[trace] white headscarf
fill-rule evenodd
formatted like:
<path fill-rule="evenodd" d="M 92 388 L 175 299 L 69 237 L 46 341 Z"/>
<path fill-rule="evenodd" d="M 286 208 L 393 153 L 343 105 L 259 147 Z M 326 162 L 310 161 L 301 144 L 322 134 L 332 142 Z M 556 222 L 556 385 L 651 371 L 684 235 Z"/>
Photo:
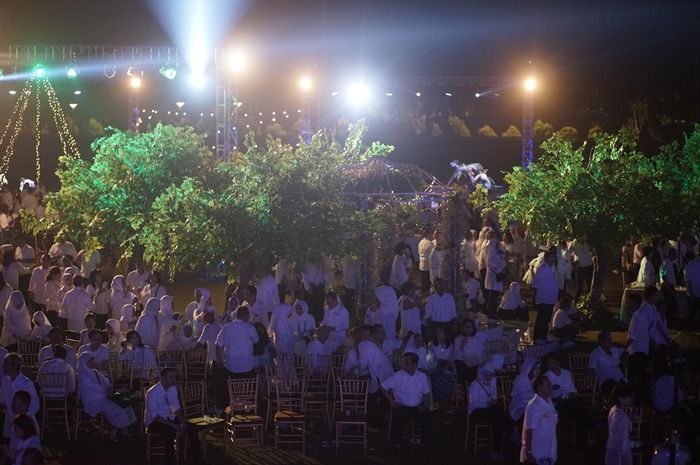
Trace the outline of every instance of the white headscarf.
<path fill-rule="evenodd" d="M 283 303 L 275 306 L 272 313 L 267 330 L 268 336 L 273 337 L 276 339 L 287 338 L 291 338 L 293 335 L 288 321 L 294 310 L 292 306 Z"/>
<path fill-rule="evenodd" d="M 490 373 L 495 375 L 496 371 L 494 365 L 490 362 L 487 361 L 479 366 L 478 371 L 478 378 L 480 382 L 484 382 L 485 381 L 485 377 L 487 373 Z"/>
<path fill-rule="evenodd" d="M 160 301 L 155 298 L 150 298 L 147 302 L 142 315 L 139 318 L 136 324 L 135 329 L 141 336 L 143 344 L 152 347 L 158 347 L 159 337 L 159 330 L 157 317 L 160 306 Z"/>
<path fill-rule="evenodd" d="M 396 338 L 396 321 L 399 312 L 398 301 L 394 289 L 388 286 L 380 286 L 375 289 L 375 295 L 380 304 L 380 305 L 376 312 L 376 318 L 379 320 L 374 323 L 379 323 L 384 326 L 386 334 L 386 338 L 392 340 Z"/>
<path fill-rule="evenodd" d="M 5 308 L 4 322 L 2 332 L 0 335 L 0 346 L 6 346 L 15 343 L 20 339 L 25 339 L 31 334 L 31 324 L 28 312 L 22 292 L 15 290 L 10 295 Z M 16 305 L 20 305 L 19 309 Z"/>
<path fill-rule="evenodd" d="M 115 293 L 120 295 L 125 293 L 125 284 L 124 286 L 125 279 L 123 275 L 115 275 L 111 283 L 112 295 L 113 297 Z"/>
<path fill-rule="evenodd" d="M 134 319 L 134 314 L 136 309 L 134 305 L 132 304 L 125 304 L 122 309 L 122 315 L 120 319 L 121 322 L 129 324 L 133 323 Z"/>
<path fill-rule="evenodd" d="M 298 315 L 296 311 L 294 311 L 288 321 L 292 333 L 299 337 L 302 337 L 310 335 L 316 330 L 316 322 L 313 315 L 309 314 L 309 308 L 307 303 L 303 300 L 295 300 L 293 304 L 294 310 L 298 307 L 302 309 L 302 314 Z"/>
<path fill-rule="evenodd" d="M 161 298 L 159 302 L 158 324 L 160 329 L 158 347 L 157 345 L 158 350 L 168 350 L 169 346 L 175 338 L 175 335 L 172 329 L 176 324 L 173 315 L 172 306 L 173 300 L 173 296 L 166 295 Z"/>
<path fill-rule="evenodd" d="M 33 314 L 32 319 L 33 324 L 34 322 L 34 327 L 31 332 L 30 339 L 39 340 L 46 339 L 48 335 L 52 328 L 45 314 L 41 311 L 38 311 Z"/>
<path fill-rule="evenodd" d="M 522 299 L 520 293 L 520 284 L 517 282 L 512 282 L 508 290 L 506 290 L 501 300 L 500 308 L 506 310 L 515 310 L 519 308 L 522 302 Z"/>

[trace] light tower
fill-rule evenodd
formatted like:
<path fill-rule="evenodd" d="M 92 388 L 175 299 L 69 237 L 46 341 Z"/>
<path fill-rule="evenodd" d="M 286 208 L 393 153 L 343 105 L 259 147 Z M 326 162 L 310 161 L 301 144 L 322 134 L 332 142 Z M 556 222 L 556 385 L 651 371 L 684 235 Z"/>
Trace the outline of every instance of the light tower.
<path fill-rule="evenodd" d="M 306 144 L 310 144 L 312 131 L 311 122 L 310 94 L 313 86 L 313 83 L 310 77 L 305 75 L 300 78 L 298 83 L 302 96 L 301 103 L 302 101 L 300 120 L 300 137 Z"/>
<path fill-rule="evenodd" d="M 534 78 L 530 77 L 523 82 L 523 111 L 522 134 L 522 145 L 521 162 L 523 170 L 528 170 L 533 160 L 534 130 L 533 94 L 537 88 L 537 82 Z"/>

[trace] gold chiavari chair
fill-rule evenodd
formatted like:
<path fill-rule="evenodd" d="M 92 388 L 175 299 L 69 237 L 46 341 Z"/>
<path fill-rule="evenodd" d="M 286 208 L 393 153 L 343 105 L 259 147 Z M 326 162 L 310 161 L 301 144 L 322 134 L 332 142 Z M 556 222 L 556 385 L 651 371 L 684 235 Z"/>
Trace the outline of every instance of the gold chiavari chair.
<path fill-rule="evenodd" d="M 367 412 L 368 380 L 364 379 L 344 379 L 342 378 L 338 380 L 340 392 L 340 413 L 335 421 L 336 437 L 336 454 L 337 456 L 341 444 L 361 444 L 363 447 L 363 454 L 366 455 L 367 449 Z"/>
<path fill-rule="evenodd" d="M 64 373 L 42 373 L 38 381 L 41 388 L 41 402 L 42 410 L 41 437 L 43 438 L 47 427 L 56 426 L 65 426 L 66 438 L 70 441 L 69 406 L 69 388 L 68 372 Z"/>
<path fill-rule="evenodd" d="M 202 382 L 184 385 L 180 385 L 180 396 L 182 405 L 183 413 L 190 428 L 194 428 L 201 437 L 202 450 L 204 455 L 206 455 L 206 437 L 207 433 L 214 433 L 220 430 L 221 436 L 225 436 L 225 429 L 226 423 L 224 419 L 208 416 L 208 407 L 206 385 Z"/>
<path fill-rule="evenodd" d="M 569 353 L 568 358 L 569 364 L 569 368 L 572 373 L 580 373 L 584 374 L 590 371 L 588 366 L 589 360 L 589 354 L 583 353 L 579 353 L 575 352 L 573 353 Z"/>
<path fill-rule="evenodd" d="M 263 448 L 264 427 L 265 421 L 259 414 L 258 390 L 259 386 L 259 378 L 255 378 L 229 379 L 228 383 L 229 405 L 226 410 L 228 417 L 226 428 L 226 439 L 225 446 L 227 454 L 235 447 L 244 447 L 251 445 Z"/>
<path fill-rule="evenodd" d="M 272 383 L 276 392 L 277 402 L 277 410 L 273 417 L 275 445 L 275 451 L 280 444 L 300 444 L 302 448 L 302 452 L 305 451 L 306 437 L 306 417 L 303 410 L 304 406 L 304 382 L 303 378 L 279 377 L 272 377 Z"/>

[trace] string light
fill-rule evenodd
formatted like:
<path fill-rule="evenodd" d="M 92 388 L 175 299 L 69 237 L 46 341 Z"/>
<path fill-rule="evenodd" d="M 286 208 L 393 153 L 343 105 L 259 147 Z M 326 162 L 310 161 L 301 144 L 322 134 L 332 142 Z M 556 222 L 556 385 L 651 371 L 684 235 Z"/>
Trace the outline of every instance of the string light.
<path fill-rule="evenodd" d="M 30 78 L 19 98 L 17 104 L 19 106 L 19 110 L 17 117 L 14 121 L 14 125 L 12 133 L 8 141 L 7 150 L 0 169 L 0 173 L 4 176 L 7 172 L 10 161 L 14 153 L 14 147 L 16 138 L 20 131 L 22 126 L 23 116 L 27 107 L 33 82 L 33 78 Z"/>
<path fill-rule="evenodd" d="M 41 174 L 40 155 L 41 131 L 40 119 L 41 117 L 41 110 L 40 87 L 42 87 L 43 80 L 36 83 L 35 90 L 36 111 L 35 118 L 35 135 L 36 139 L 35 152 L 36 174 L 37 183 L 38 181 L 39 183 Z"/>
<path fill-rule="evenodd" d="M 76 142 L 73 136 L 68 129 L 64 114 L 54 89 L 50 81 L 46 80 L 45 86 L 49 104 L 52 110 L 56 127 L 59 134 L 59 138 L 64 146 L 64 154 L 71 155 L 75 158 L 80 158 L 80 153 Z"/>

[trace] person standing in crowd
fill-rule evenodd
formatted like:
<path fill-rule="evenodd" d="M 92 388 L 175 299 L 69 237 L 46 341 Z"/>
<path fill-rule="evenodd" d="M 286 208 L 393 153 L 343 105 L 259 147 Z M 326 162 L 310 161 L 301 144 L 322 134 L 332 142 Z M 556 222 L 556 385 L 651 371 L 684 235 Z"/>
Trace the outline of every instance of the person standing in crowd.
<path fill-rule="evenodd" d="M 275 279 L 273 275 L 273 270 L 259 281 L 256 287 L 257 291 L 256 299 L 261 305 L 267 318 L 267 323 L 264 324 L 267 327 L 269 323 L 269 319 L 276 306 L 280 304 L 279 290 Z"/>
<path fill-rule="evenodd" d="M 140 303 L 145 307 L 149 299 L 154 298 L 158 300 L 167 294 L 167 290 L 162 283 L 160 271 L 153 270 L 149 275 L 148 282 L 143 288 L 141 292 L 141 296 Z"/>
<path fill-rule="evenodd" d="M 65 339 L 62 330 L 58 328 L 53 328 L 49 333 L 49 341 L 48 345 L 42 347 L 39 352 L 38 361 L 37 365 L 40 366 L 52 357 L 53 357 L 54 347 L 59 346 L 63 347 L 66 351 L 66 355 L 65 359 L 68 364 L 75 369 L 77 366 L 77 355 L 75 349 L 65 343 Z"/>
<path fill-rule="evenodd" d="M 651 330 L 656 322 L 657 315 L 655 305 L 659 302 L 660 294 L 656 286 L 648 286 L 644 292 L 644 302 L 638 310 L 633 314 L 628 331 L 628 337 L 625 348 L 629 354 L 628 365 L 628 373 L 630 383 L 637 387 L 641 400 L 646 401 L 650 398 L 650 387 L 648 381 L 648 377 L 646 372 L 650 362 L 650 350 Z"/>
<path fill-rule="evenodd" d="M 431 237 L 431 233 L 429 228 L 425 228 L 424 232 L 424 236 L 418 244 L 419 264 L 419 269 L 421 277 L 421 283 L 422 291 L 425 292 L 429 291 L 431 283 L 430 272 L 431 269 L 430 264 L 430 258 L 435 244 Z"/>
<path fill-rule="evenodd" d="M 621 360 L 624 350 L 618 347 L 614 346 L 612 337 L 609 331 L 601 331 L 598 335 L 598 345 L 590 354 L 588 368 L 594 371 L 597 379 L 598 385 L 604 393 L 609 394 L 617 383 L 626 381 L 623 373 L 620 367 Z"/>
<path fill-rule="evenodd" d="M 454 341 L 454 350 L 455 362 L 457 373 L 457 379 L 460 384 L 464 384 L 465 381 L 470 382 L 476 379 L 478 366 L 485 361 L 486 353 L 486 332 L 476 332 L 476 326 L 473 320 L 467 319 L 464 324 L 461 335 L 457 336 Z"/>
<path fill-rule="evenodd" d="M 16 348 L 19 340 L 28 338 L 31 332 L 31 324 L 29 314 L 25 304 L 23 295 L 20 291 L 16 290 L 12 292 L 5 308 L 2 331 L 0 334 L 0 346 L 10 349 Z"/>
<path fill-rule="evenodd" d="M 89 283 L 86 290 L 87 293 L 94 303 L 93 310 L 97 317 L 97 328 L 104 329 L 105 325 L 110 313 L 110 293 L 101 270 L 95 268 L 90 274 L 88 279 Z"/>
<path fill-rule="evenodd" d="M 112 279 L 111 286 L 111 294 L 110 298 L 111 314 L 111 318 L 118 320 L 121 320 L 123 306 L 129 304 L 134 304 L 136 300 L 136 295 L 126 289 L 125 279 L 123 275 L 117 275 Z"/>
<path fill-rule="evenodd" d="M 461 281 L 462 291 L 464 295 L 464 309 L 476 313 L 480 312 L 481 308 L 485 301 L 481 287 L 481 283 L 474 276 L 474 272 L 465 269 L 461 271 Z"/>
<path fill-rule="evenodd" d="M 416 285 L 410 281 L 406 281 L 401 288 L 401 295 L 398 301 L 400 317 L 400 326 L 399 337 L 403 338 L 410 332 L 421 333 L 421 318 L 419 305 L 420 301 L 420 293 Z"/>
<path fill-rule="evenodd" d="M 72 331 L 79 332 L 85 329 L 84 320 L 88 312 L 92 311 L 94 307 L 94 303 L 83 287 L 83 278 L 79 275 L 73 275 L 72 280 L 73 288 L 66 293 L 61 304 L 61 308 L 67 319 L 67 328 Z"/>
<path fill-rule="evenodd" d="M 14 250 L 8 250 L 3 253 L 2 266 L 2 272 L 7 283 L 15 290 L 20 290 L 19 285 L 20 275 L 22 275 L 30 273 L 30 269 L 25 267 L 15 259 Z"/>
<path fill-rule="evenodd" d="M 137 258 L 135 261 L 136 268 L 127 274 L 125 281 L 126 290 L 133 293 L 138 296 L 140 296 L 142 290 L 148 283 L 150 272 L 146 269 L 142 258 Z"/>
<path fill-rule="evenodd" d="M 472 273 L 472 275 L 478 271 L 478 264 L 474 247 L 474 239 L 472 235 L 473 234 L 471 230 L 466 230 L 464 239 L 460 245 L 460 252 L 461 264 L 464 269 Z"/>
<path fill-rule="evenodd" d="M 503 459 L 501 452 L 501 443 L 504 432 L 511 429 L 512 424 L 511 420 L 504 410 L 497 394 L 497 381 L 495 377 L 495 369 L 489 361 L 479 366 L 477 378 L 469 384 L 468 409 L 468 414 L 473 422 L 484 423 L 491 426 L 493 439 L 491 457 L 495 462 L 501 462 Z"/>
<path fill-rule="evenodd" d="M 573 258 L 575 267 L 577 290 L 576 298 L 577 298 L 584 294 L 584 291 L 589 292 L 591 288 L 593 273 L 593 255 L 587 245 L 581 243 L 577 240 L 574 240 L 572 245 L 573 253 Z"/>
<path fill-rule="evenodd" d="M 77 256 L 77 251 L 74 245 L 69 241 L 62 237 L 57 237 L 55 242 L 50 248 L 48 252 L 49 256 L 53 259 L 57 259 L 64 256 L 69 255 L 73 257 Z"/>
<path fill-rule="evenodd" d="M 520 422 L 523 418 L 528 402 L 532 399 L 535 394 L 533 387 L 533 381 L 540 375 L 541 369 L 541 363 L 535 358 L 526 358 L 520 368 L 519 374 L 514 380 L 511 393 L 511 399 L 509 407 L 509 414 L 514 421 Z"/>
<path fill-rule="evenodd" d="M 28 413 L 29 415 L 36 416 L 40 406 L 39 399 L 33 382 L 22 373 L 22 360 L 19 354 L 12 353 L 5 356 L 3 363 L 3 367 L 5 376 L 0 383 L 0 402 L 5 406 L 5 412 L 11 412 L 13 399 L 15 395 L 18 391 L 25 391 L 29 393 L 31 398 Z M 5 413 L 3 435 L 6 439 L 11 437 L 11 431 L 12 415 Z"/>
<path fill-rule="evenodd" d="M 245 289 L 245 300 L 242 305 L 247 307 L 249 310 L 251 324 L 260 323 L 266 328 L 269 326 L 269 320 L 267 312 L 262 302 L 257 300 L 257 288 L 254 286 L 247 286 Z M 204 305 L 208 305 L 205 300 L 211 298 L 207 295 L 200 300 L 199 308 L 203 307 L 202 301 L 205 301 Z"/>
<path fill-rule="evenodd" d="M 511 321 L 516 320 L 525 322 L 529 321 L 529 313 L 526 305 L 520 294 L 520 283 L 516 282 L 512 282 L 509 287 L 504 293 L 499 306 L 498 317 L 504 321 Z"/>
<path fill-rule="evenodd" d="M 551 383 L 545 375 L 538 375 L 533 382 L 533 388 L 535 395 L 527 404 L 525 409 L 522 433 L 522 442 L 520 454 L 520 463 L 533 464 L 545 463 L 547 459 L 551 465 L 557 462 L 557 431 L 558 415 L 555 407 L 550 398 L 552 388 Z"/>
<path fill-rule="evenodd" d="M 401 288 L 409 279 L 410 263 L 410 248 L 404 243 L 398 243 L 395 248 L 395 252 L 391 268 L 389 283 L 390 286 L 395 289 L 398 296 Z"/>
<path fill-rule="evenodd" d="M 44 288 L 45 296 L 44 302 L 46 314 L 53 327 L 58 327 L 58 314 L 61 302 L 58 298 L 59 291 L 61 284 L 61 272 L 60 268 L 56 266 L 52 266 L 49 270 L 45 278 Z"/>
<path fill-rule="evenodd" d="M 613 404 L 609 412 L 608 419 L 608 437 L 606 446 L 605 465 L 633 465 L 632 450 L 632 444 L 630 439 L 631 429 L 631 423 L 628 412 L 634 401 L 634 392 L 632 387 L 622 384 L 618 384 L 613 388 L 611 397 Z"/>
<path fill-rule="evenodd" d="M 623 290 L 630 284 L 636 280 L 636 275 L 633 274 L 634 266 L 634 246 L 631 237 L 623 246 L 621 250 L 621 259 L 620 263 L 623 286 Z"/>
<path fill-rule="evenodd" d="M 196 288 L 194 294 L 194 301 L 190 302 L 186 308 L 184 313 L 182 319 L 192 324 L 194 323 L 194 314 L 199 306 L 202 299 L 205 295 L 209 296 L 210 294 L 208 290 L 203 288 Z"/>
<path fill-rule="evenodd" d="M 356 354 L 358 359 L 360 372 L 366 371 L 369 373 L 368 396 L 368 425 L 375 430 L 379 428 L 382 416 L 382 410 L 380 383 L 389 378 L 393 373 L 392 365 L 390 360 L 376 343 L 367 336 L 371 329 L 366 326 L 361 328 L 358 332 L 360 341 L 357 344 Z"/>
<path fill-rule="evenodd" d="M 219 392 L 217 403 L 219 408 L 224 408 L 226 404 L 226 385 L 225 380 L 230 378 L 237 379 L 255 377 L 255 361 L 253 353 L 253 345 L 259 341 L 259 337 L 255 328 L 249 321 L 250 315 L 248 307 L 242 306 L 237 309 L 236 320 L 224 326 L 219 333 L 215 342 L 217 366 L 222 368 L 223 381 L 218 384 L 224 388 Z"/>
<path fill-rule="evenodd" d="M 302 276 L 303 285 L 307 295 L 306 301 L 309 305 L 311 313 L 317 321 L 323 318 L 324 307 L 324 299 L 326 284 L 324 274 L 316 263 L 307 262 L 303 267 Z"/>
<path fill-rule="evenodd" d="M 499 295 L 503 288 L 504 274 L 507 264 L 503 257 L 499 248 L 499 244 L 494 231 L 489 231 L 487 237 L 487 241 L 485 256 L 486 271 L 484 283 L 484 287 L 486 295 L 487 316 L 494 320 L 497 316 L 499 300 Z"/>
<path fill-rule="evenodd" d="M 61 282 L 56 298 L 58 305 L 59 311 L 58 309 L 57 318 L 58 324 L 61 329 L 66 330 L 67 328 L 67 321 L 68 316 L 65 309 L 62 304 L 63 300 L 68 292 L 73 289 L 73 275 L 69 273 L 61 273 Z"/>
<path fill-rule="evenodd" d="M 267 329 L 267 333 L 274 347 L 278 362 L 285 360 L 290 360 L 294 351 L 294 336 L 293 329 L 290 325 L 289 320 L 294 311 L 292 306 L 286 303 L 276 304 L 274 309 Z"/>
<path fill-rule="evenodd" d="M 197 347 L 206 348 L 207 352 L 209 367 L 213 366 L 216 359 L 216 339 L 221 329 L 220 325 L 216 323 L 214 314 L 208 311 L 204 316 L 204 328 L 197 341 Z"/>
<path fill-rule="evenodd" d="M 41 256 L 41 266 L 37 267 L 32 271 L 29 283 L 30 306 L 33 311 L 46 311 L 46 289 L 47 277 L 49 273 L 50 258 L 47 253 Z"/>
<path fill-rule="evenodd" d="M 177 325 L 173 312 L 173 296 L 165 295 L 160 299 L 159 306 L 159 310 L 157 316 L 157 321 L 159 332 L 158 344 L 157 349 L 160 351 L 168 350 L 168 348 L 175 339 L 175 333 Z"/>
<path fill-rule="evenodd" d="M 375 295 L 379 304 L 375 314 L 375 319 L 374 324 L 380 324 L 384 327 L 386 338 L 391 341 L 396 340 L 396 323 L 399 313 L 399 308 L 395 290 L 389 286 L 383 285 L 375 288 Z"/>
<path fill-rule="evenodd" d="M 421 435 L 421 446 L 430 447 L 431 430 L 430 395 L 430 384 L 426 375 L 417 369 L 418 363 L 418 356 L 414 353 L 404 353 L 401 359 L 402 369 L 393 374 L 381 383 L 382 392 L 392 408 L 392 421 L 390 433 L 390 441 L 395 450 L 400 449 L 402 432 L 412 418 L 420 425 Z"/>
<path fill-rule="evenodd" d="M 452 328 L 452 323 L 457 317 L 455 301 L 453 295 L 445 291 L 445 283 L 443 279 L 439 278 L 433 282 L 434 292 L 428 298 L 426 302 L 425 320 L 430 322 L 430 325 L 433 332 L 439 327 L 443 328 L 449 334 L 453 333 Z"/>
<path fill-rule="evenodd" d="M 143 312 L 136 322 L 135 329 L 143 340 L 144 344 L 153 348 L 158 348 L 160 333 L 158 325 L 158 315 L 160 308 L 160 302 L 157 298 L 152 298 L 147 301 Z"/>
<path fill-rule="evenodd" d="M 559 288 L 557 278 L 553 266 L 555 258 L 551 251 L 545 252 L 543 261 L 535 273 L 531 286 L 533 290 L 535 307 L 537 312 L 534 333 L 534 337 L 535 341 L 545 341 L 548 331 L 548 325 L 551 320 L 554 306 L 557 302 Z"/>
<path fill-rule="evenodd" d="M 639 270 L 636 281 L 645 285 L 643 286 L 655 286 L 658 281 L 657 277 L 656 268 L 653 263 L 654 248 L 650 246 L 644 246 L 644 256 L 641 261 Z"/>
<path fill-rule="evenodd" d="M 441 272 L 442 250 L 442 242 L 439 236 L 436 236 L 433 248 L 430 255 L 430 281 L 434 283 L 435 279 L 442 278 Z"/>
<path fill-rule="evenodd" d="M 344 343 L 346 337 L 346 333 L 349 328 L 349 314 L 347 310 L 339 301 L 337 296 L 333 291 L 326 294 L 326 308 L 323 320 L 321 324 L 328 327 L 331 331 L 329 342 L 332 347 L 331 353 L 334 353 L 338 346 Z"/>

